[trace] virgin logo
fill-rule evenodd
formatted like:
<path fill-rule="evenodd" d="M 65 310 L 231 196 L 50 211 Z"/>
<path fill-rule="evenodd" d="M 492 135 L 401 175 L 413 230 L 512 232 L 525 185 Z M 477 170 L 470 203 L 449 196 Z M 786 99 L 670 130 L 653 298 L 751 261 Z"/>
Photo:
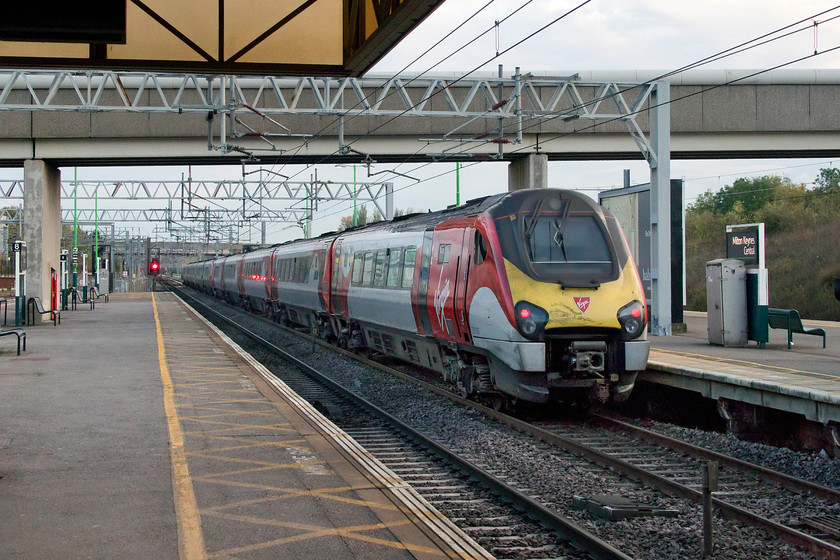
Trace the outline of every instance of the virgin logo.
<path fill-rule="evenodd" d="M 583 313 L 587 311 L 590 304 L 590 297 L 573 297 L 574 301 L 579 310 Z"/>

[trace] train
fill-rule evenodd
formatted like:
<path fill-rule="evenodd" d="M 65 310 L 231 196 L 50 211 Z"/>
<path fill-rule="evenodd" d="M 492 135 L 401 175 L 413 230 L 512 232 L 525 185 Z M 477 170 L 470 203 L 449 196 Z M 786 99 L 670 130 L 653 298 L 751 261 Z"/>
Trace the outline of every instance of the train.
<path fill-rule="evenodd" d="M 377 353 L 432 370 L 462 396 L 482 400 L 497 408 L 522 402 L 569 406 L 624 402 L 630 397 L 638 371 L 646 369 L 650 349 L 644 289 L 619 222 L 608 210 L 576 191 L 549 188 L 521 190 L 485 197 L 439 211 L 401 216 L 391 220 L 186 265 L 182 271 L 182 283 L 288 326 L 309 330 L 324 340 L 356 352 Z"/>

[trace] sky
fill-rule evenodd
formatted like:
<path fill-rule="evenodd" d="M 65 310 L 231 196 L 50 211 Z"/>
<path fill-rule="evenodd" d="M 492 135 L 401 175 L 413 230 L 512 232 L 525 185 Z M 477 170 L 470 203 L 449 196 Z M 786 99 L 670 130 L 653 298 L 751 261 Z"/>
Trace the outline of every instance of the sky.
<path fill-rule="evenodd" d="M 840 50 L 816 55 L 840 45 L 840 15 L 840 9 L 819 14 L 836 6 L 831 2 L 808 0 L 793 2 L 770 0 L 672 0 L 668 2 L 648 0 L 576 0 L 447 0 L 373 68 L 370 73 L 389 76 L 406 72 L 462 74 L 472 71 L 496 73 L 501 63 L 507 76 L 518 66 L 524 72 L 541 72 L 559 76 L 590 70 L 674 70 L 802 20 L 789 30 L 804 30 L 702 67 L 709 69 L 767 69 L 805 58 L 785 69 L 840 68 Z M 811 183 L 822 167 L 840 166 L 840 161 L 789 159 L 785 160 L 671 160 L 672 178 L 684 178 L 687 204 L 707 190 L 716 191 L 738 178 L 771 174 L 786 176 L 796 183 Z M 418 180 L 384 174 L 374 177 L 394 182 L 396 208 L 417 210 L 440 209 L 456 202 L 456 181 L 454 163 L 427 164 L 373 165 L 372 171 L 394 170 Z M 644 160 L 624 161 L 550 162 L 549 186 L 578 189 L 596 198 L 598 190 L 622 186 L 624 168 L 631 170 L 631 184 L 649 182 L 649 168 Z M 486 162 L 459 170 L 460 201 L 507 190 L 507 164 Z M 178 180 L 187 170 L 186 165 L 160 168 L 96 168 L 62 169 L 65 180 L 77 173 L 80 180 Z M 321 203 L 311 231 L 316 235 L 336 228 L 341 217 L 352 213 L 348 204 Z M 193 178 L 240 178 L 242 170 L 238 167 L 192 167 Z M 292 224 L 269 224 L 266 241 L 278 242 L 301 237 L 302 229 Z M 352 168 L 318 165 L 319 180 L 349 181 L 353 176 Z M 282 172 L 302 180 L 309 178 L 315 170 L 286 165 Z M 261 232 L 258 228 L 240 231 L 244 241 L 260 242 Z M 152 231 L 153 225 L 131 224 L 140 234 L 163 238 Z M 0 178 L 22 179 L 22 170 L 0 170 Z M 101 207 L 126 208 L 125 201 L 98 201 Z M 368 180 L 361 165 L 356 170 L 359 181 Z M 164 207 L 163 201 L 146 202 L 149 207 Z M 418 61 L 417 56 L 437 44 Z"/>

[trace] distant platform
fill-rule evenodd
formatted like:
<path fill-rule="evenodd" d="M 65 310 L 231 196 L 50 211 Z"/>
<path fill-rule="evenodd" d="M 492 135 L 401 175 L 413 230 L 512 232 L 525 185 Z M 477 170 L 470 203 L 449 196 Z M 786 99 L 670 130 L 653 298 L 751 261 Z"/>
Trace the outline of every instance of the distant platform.
<path fill-rule="evenodd" d="M 727 399 L 803 415 L 810 421 L 822 423 L 840 422 L 840 323 L 823 321 L 803 321 L 806 328 L 820 327 L 826 331 L 826 348 L 822 348 L 822 337 L 794 334 L 794 347 L 787 349 L 787 330 L 769 329 L 769 343 L 763 349 L 753 342 L 748 347 L 736 348 L 711 345 L 708 341 L 706 313 L 685 312 L 687 332 L 667 337 L 650 337 L 652 345 L 648 370 L 640 374 L 638 380 L 691 390 L 713 399 Z"/>

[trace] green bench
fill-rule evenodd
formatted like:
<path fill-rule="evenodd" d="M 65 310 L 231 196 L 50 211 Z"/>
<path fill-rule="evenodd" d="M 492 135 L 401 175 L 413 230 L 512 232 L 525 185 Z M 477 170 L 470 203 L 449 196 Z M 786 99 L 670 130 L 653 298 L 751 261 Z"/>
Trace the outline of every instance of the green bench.
<path fill-rule="evenodd" d="M 788 333 L 788 350 L 793 344 L 793 333 L 807 334 L 809 335 L 822 336 L 823 340 L 823 348 L 826 348 L 826 332 L 821 328 L 805 329 L 800 316 L 797 310 L 790 309 L 768 308 L 768 320 L 770 328 L 782 329 L 786 329 Z"/>
<path fill-rule="evenodd" d="M 17 329 L 0 329 L 0 337 L 4 336 L 8 336 L 15 335 L 17 338 L 17 355 L 20 356 L 21 348 L 21 338 L 23 341 L 23 350 L 26 351 L 26 334 L 24 330 L 19 328 Z"/>

